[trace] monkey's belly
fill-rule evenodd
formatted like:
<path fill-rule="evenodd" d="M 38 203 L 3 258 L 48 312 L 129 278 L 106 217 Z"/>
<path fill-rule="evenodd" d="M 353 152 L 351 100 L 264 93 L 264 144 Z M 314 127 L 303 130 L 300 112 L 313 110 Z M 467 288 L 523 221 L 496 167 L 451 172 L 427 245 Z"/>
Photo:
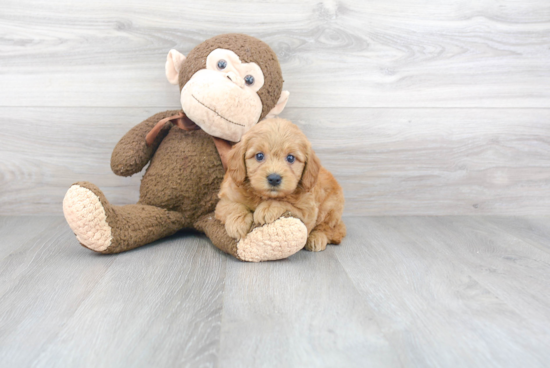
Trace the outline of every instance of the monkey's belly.
<path fill-rule="evenodd" d="M 139 203 L 163 208 L 180 212 L 188 219 L 187 227 L 191 227 L 197 218 L 214 210 L 218 200 L 217 196 L 224 174 L 224 170 L 212 137 L 202 130 L 185 131 L 174 126 L 163 140 L 153 157 L 141 183 Z"/>

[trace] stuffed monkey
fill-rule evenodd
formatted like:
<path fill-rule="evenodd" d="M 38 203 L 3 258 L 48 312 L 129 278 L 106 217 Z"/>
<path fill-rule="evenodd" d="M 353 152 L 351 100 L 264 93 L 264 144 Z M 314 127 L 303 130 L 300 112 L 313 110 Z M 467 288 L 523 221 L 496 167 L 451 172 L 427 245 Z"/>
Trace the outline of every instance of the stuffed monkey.
<path fill-rule="evenodd" d="M 66 193 L 63 204 L 65 218 L 82 246 L 100 253 L 118 253 L 144 245 L 173 234 L 182 229 L 195 229 L 205 233 L 216 247 L 244 261 L 264 261 L 286 258 L 304 247 L 307 237 L 306 226 L 288 213 L 272 223 L 253 228 L 246 237 L 238 241 L 228 236 L 223 225 L 215 219 L 214 212 L 224 172 L 225 156 L 232 143 L 238 142 L 246 131 L 265 117 L 277 115 L 284 109 L 290 93 L 282 91 L 283 79 L 277 57 L 269 46 L 256 38 L 241 34 L 225 34 L 207 40 L 195 47 L 186 57 L 173 49 L 168 53 L 166 65 L 166 75 L 170 83 L 180 85 L 182 110 L 160 112 L 142 122 L 130 130 L 116 145 L 111 158 L 111 167 L 114 173 L 121 176 L 130 176 L 139 172 L 150 162 L 141 182 L 138 204 L 119 206 L 111 205 L 97 186 L 87 182 L 76 182 Z"/>

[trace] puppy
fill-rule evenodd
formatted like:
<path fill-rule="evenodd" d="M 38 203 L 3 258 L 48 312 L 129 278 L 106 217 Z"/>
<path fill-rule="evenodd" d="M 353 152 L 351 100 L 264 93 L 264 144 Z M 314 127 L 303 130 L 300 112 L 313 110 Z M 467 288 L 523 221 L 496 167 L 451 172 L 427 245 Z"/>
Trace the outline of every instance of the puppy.
<path fill-rule="evenodd" d="M 225 226 L 228 235 L 236 239 L 244 238 L 254 223 L 261 225 L 273 222 L 287 212 L 302 220 L 308 231 L 308 238 L 305 249 L 312 251 L 323 251 L 328 243 L 339 244 L 346 233 L 346 228 L 341 218 L 344 206 L 344 198 L 342 189 L 330 172 L 323 168 L 310 143 L 298 127 L 286 119 L 267 119 L 256 125 L 244 135 L 241 141 L 232 148 L 228 155 L 228 170 L 224 178 L 219 195 L 220 200 L 216 208 L 215 215 Z"/>

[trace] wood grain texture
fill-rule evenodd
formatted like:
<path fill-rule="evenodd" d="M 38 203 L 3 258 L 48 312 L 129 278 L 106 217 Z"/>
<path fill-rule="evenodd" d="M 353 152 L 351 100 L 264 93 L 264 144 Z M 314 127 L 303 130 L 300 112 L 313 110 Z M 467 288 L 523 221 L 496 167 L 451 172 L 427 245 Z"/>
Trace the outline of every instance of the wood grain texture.
<path fill-rule="evenodd" d="M 60 222 L 59 217 L 53 216 L 32 218 L 16 217 L 10 217 L 0 216 L 0 260 L 2 259 L 21 247 L 21 245 L 40 235 L 42 231 Z M 0 284 L 2 284 L 1 279 L 0 280 Z"/>
<path fill-rule="evenodd" d="M 344 188 L 346 200 L 345 215 L 394 215 L 515 214 L 519 215 L 550 214 L 550 109 L 380 109 L 290 108 L 281 115 L 297 123 L 308 136 L 325 166 L 332 171 Z M 131 178 L 116 177 L 110 170 L 110 155 L 116 143 L 131 127 L 160 110 L 155 108 L 25 108 L 0 108 L 0 112 L 10 127 L 0 133 L 0 214 L 61 214 L 61 200 L 71 184 L 80 180 L 88 180 L 99 186 L 114 204 L 136 203 L 141 173 Z"/>
<path fill-rule="evenodd" d="M 530 216 L 531 217 L 525 218 L 491 217 L 490 225 L 494 228 L 498 228 L 499 230 L 521 239 L 531 244 L 537 248 L 546 252 L 550 253 L 550 242 L 547 240 L 550 239 L 550 219 L 546 218 L 538 218 Z"/>
<path fill-rule="evenodd" d="M 0 263 L 0 276 L 2 280 L 0 294 L 0 366 L 48 366 L 117 367 L 129 365 L 139 367 L 214 366 L 218 355 L 223 287 L 226 258 L 203 239 L 184 235 L 177 238 L 168 238 L 153 245 L 112 257 L 95 254 L 81 247 L 62 218 L 56 217 L 57 225 L 39 233 L 41 240 L 23 243 Z M 39 224 L 40 219 L 30 219 L 31 223 Z"/>
<path fill-rule="evenodd" d="M 159 2 L 119 0 L 90 2 L 21 0 L 3 0 L 0 18 L 0 106 L 165 106 L 171 108 L 179 106 L 176 88 L 165 81 L 163 65 L 168 50 L 175 48 L 186 53 L 203 40 L 219 33 L 240 32 L 259 37 L 271 45 L 280 58 L 286 82 L 285 86 L 291 93 L 290 107 L 550 107 L 550 47 L 550 4 L 542 0 L 495 2 L 491 0 L 456 0 L 442 3 L 424 0 L 406 1 L 357 0 L 255 1 L 169 1 Z"/>
<path fill-rule="evenodd" d="M 162 3 L 122 0 L 91 2 L 20 0 L 0 0 L 0 140 L 0 214 L 60 214 L 63 195 L 71 183 L 84 179 L 99 185 L 114 204 L 134 203 L 138 200 L 139 175 L 133 178 L 118 178 L 110 172 L 109 161 L 113 147 L 127 130 L 155 112 L 179 108 L 178 90 L 165 80 L 163 64 L 168 50 L 174 48 L 186 53 L 203 40 L 219 33 L 244 32 L 261 38 L 273 47 L 280 59 L 290 97 L 289 108 L 282 114 L 303 126 L 326 165 L 343 184 L 347 200 L 346 215 L 550 214 L 550 4 L 541 0 L 498 2 L 490 0 L 456 0 L 437 4 L 431 1 L 331 0 L 280 1 L 260 0 L 234 1 L 209 0 L 198 2 L 168 0 Z"/>
<path fill-rule="evenodd" d="M 300 252 L 286 260 L 262 264 L 247 264 L 234 260 L 228 260 L 227 267 L 220 361 L 224 367 L 258 367 L 262 366 L 285 367 L 394 367 L 399 365 L 393 350 L 384 336 L 378 324 L 376 316 L 368 305 L 362 301 L 336 257 L 333 249 L 329 248 L 323 253 Z"/>
<path fill-rule="evenodd" d="M 541 254 L 535 247 L 486 226 L 486 218 L 424 217 L 378 217 L 348 219 L 349 234 L 344 245 L 335 253 L 353 282 L 373 310 L 386 337 L 398 353 L 403 366 L 502 367 L 526 366 L 545 367 L 550 360 L 550 355 L 545 347 L 550 343 L 548 318 L 541 320 L 518 306 L 514 299 L 537 299 L 539 308 L 550 311 L 549 288 L 541 286 L 550 274 L 548 253 L 540 260 Z M 532 279 L 543 276 L 538 285 L 533 285 Z M 522 264 L 516 263 L 519 257 Z"/>
<path fill-rule="evenodd" d="M 183 232 L 148 246 L 118 255 L 98 255 L 80 246 L 61 216 L 0 218 L 0 242 L 8 238 L 11 248 L 0 255 L 0 367 L 32 366 L 37 367 L 118 367 L 123 366 L 188 367 L 366 367 L 547 367 L 550 360 L 550 291 L 547 281 L 550 276 L 550 217 L 414 217 L 347 217 L 348 236 L 340 246 L 330 246 L 320 254 L 303 251 L 283 261 L 255 264 L 240 262 L 216 250 L 204 236 Z"/>
<path fill-rule="evenodd" d="M 408 225 L 400 227 L 400 231 L 408 233 L 414 233 L 414 228 L 420 223 L 424 226 L 434 226 L 430 236 L 442 245 L 442 250 L 448 251 L 450 256 L 458 259 L 469 268 L 477 280 L 501 300 L 518 312 L 524 319 L 529 320 L 536 326 L 542 321 L 550 322 L 550 286 L 547 281 L 550 270 L 550 254 L 540 247 L 548 244 L 548 238 L 542 243 L 530 241 L 527 236 L 519 237 L 513 233 L 517 230 L 508 231 L 493 225 L 494 220 L 490 218 L 473 219 L 465 217 L 456 219 L 431 219 L 421 222 L 416 219 L 407 220 Z M 550 345 L 550 329 L 543 327 L 547 335 L 543 340 Z M 521 229 L 520 225 L 512 224 L 509 229 Z M 450 242 L 441 243 L 445 239 L 454 239 Z M 464 244 L 458 248 L 456 244 Z"/>

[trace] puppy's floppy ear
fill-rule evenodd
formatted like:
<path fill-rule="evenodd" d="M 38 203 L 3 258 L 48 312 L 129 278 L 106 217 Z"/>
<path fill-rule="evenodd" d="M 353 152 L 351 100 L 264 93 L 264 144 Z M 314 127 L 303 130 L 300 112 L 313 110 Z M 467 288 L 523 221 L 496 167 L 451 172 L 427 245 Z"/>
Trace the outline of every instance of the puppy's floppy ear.
<path fill-rule="evenodd" d="M 313 150 L 314 149 L 310 148 L 305 166 L 303 171 L 301 180 L 301 184 L 305 191 L 310 191 L 315 185 L 317 181 L 319 174 L 321 166 L 320 160 Z"/>
<path fill-rule="evenodd" d="M 233 146 L 228 155 L 228 172 L 233 181 L 239 186 L 243 184 L 246 178 L 246 172 L 245 155 L 247 147 L 246 139 L 242 139 L 242 141 Z"/>

